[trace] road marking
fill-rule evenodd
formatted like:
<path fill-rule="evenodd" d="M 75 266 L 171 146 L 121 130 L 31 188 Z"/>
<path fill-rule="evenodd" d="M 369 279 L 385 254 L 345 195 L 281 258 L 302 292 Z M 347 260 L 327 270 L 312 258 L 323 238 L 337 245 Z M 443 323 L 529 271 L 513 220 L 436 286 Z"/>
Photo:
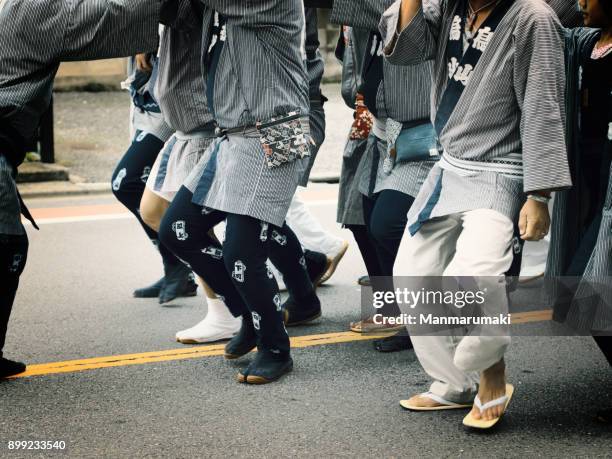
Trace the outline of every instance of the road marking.
<path fill-rule="evenodd" d="M 225 344 L 212 344 L 208 345 L 194 346 L 158 351 L 91 358 L 29 365 L 26 372 L 17 375 L 12 379 L 55 374 L 78 372 L 96 369 L 172 361 L 219 356 L 223 356 Z M 389 334 L 370 334 L 364 335 L 348 331 L 300 336 L 291 338 L 291 347 L 295 349 L 316 346 L 354 342 L 367 341 L 389 336 Z M 552 310 L 544 310 L 512 314 L 512 324 L 548 321 L 552 319 Z"/>
<path fill-rule="evenodd" d="M 113 204 L 96 204 L 84 206 L 73 206 L 42 208 L 35 208 L 30 210 L 34 218 L 39 225 L 96 221 L 121 220 L 133 218 L 132 214 L 124 207 L 121 204 L 115 203 Z M 332 206 L 337 204 L 337 199 L 312 199 L 315 198 L 329 198 L 330 193 L 313 192 L 303 198 L 309 207 L 319 207 Z M 23 219 L 23 223 L 27 225 L 31 223 L 27 220 Z"/>

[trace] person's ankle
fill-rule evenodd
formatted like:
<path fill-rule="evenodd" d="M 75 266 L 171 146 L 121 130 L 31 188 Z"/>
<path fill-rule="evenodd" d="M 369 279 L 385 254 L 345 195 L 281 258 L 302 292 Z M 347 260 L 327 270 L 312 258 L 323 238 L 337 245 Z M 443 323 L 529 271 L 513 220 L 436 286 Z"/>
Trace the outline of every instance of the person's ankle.
<path fill-rule="evenodd" d="M 481 377 L 480 385 L 481 389 L 487 389 L 488 387 L 500 385 L 505 383 L 505 362 L 503 358 L 500 361 L 483 371 Z"/>

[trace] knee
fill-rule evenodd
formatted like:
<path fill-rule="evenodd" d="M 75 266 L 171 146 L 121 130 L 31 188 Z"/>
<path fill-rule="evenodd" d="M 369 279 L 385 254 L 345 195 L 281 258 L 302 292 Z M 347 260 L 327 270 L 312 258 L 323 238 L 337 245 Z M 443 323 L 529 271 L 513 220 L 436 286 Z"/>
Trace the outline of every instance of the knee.
<path fill-rule="evenodd" d="M 160 243 L 173 252 L 179 251 L 180 240 L 179 237 L 181 234 L 185 234 L 185 222 L 180 223 L 178 220 L 173 219 L 172 213 L 169 210 L 161 219 L 157 219 L 157 224 L 158 236 Z M 147 221 L 144 215 L 141 216 L 147 225 L 151 226 L 151 223 L 155 223 L 155 221 Z"/>
<path fill-rule="evenodd" d="M 149 202 L 149 201 L 146 197 L 146 192 L 141 201 L 139 210 L 140 216 L 144 223 L 152 229 L 159 232 L 161 224 L 162 219 L 164 215 L 164 211 L 160 207 Z"/>
<path fill-rule="evenodd" d="M 377 218 L 373 218 L 369 226 L 369 231 L 371 236 L 376 242 L 380 244 L 384 244 L 390 237 L 390 226 L 386 220 Z"/>

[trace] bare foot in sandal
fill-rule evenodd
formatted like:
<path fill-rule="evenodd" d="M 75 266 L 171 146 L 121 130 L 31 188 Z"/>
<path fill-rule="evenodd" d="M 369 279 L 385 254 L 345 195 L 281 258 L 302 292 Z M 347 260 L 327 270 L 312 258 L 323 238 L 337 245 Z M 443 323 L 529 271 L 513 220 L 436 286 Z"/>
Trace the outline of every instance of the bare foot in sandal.
<path fill-rule="evenodd" d="M 486 370 L 482 372 L 480 382 L 478 396 L 483 405 L 506 395 L 505 363 L 503 359 Z M 505 404 L 498 404 L 498 405 L 488 408 L 481 412 L 479 408 L 474 406 L 471 413 L 474 419 L 488 421 L 501 417 L 504 411 Z"/>

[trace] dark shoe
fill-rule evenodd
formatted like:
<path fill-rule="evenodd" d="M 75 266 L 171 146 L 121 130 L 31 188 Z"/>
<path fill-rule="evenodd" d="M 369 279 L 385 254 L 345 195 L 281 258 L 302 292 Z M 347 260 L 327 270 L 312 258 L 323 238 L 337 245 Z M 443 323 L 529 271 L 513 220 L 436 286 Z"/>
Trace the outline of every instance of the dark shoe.
<path fill-rule="evenodd" d="M 137 289 L 132 293 L 135 298 L 157 298 L 159 297 L 164 285 L 164 278 L 161 279 L 149 286 L 143 288 Z"/>
<path fill-rule="evenodd" d="M 323 277 L 331 266 L 332 260 L 327 258 L 327 256 L 319 252 L 305 251 L 306 268 L 307 268 L 308 275 L 312 283 L 315 288 L 320 285 Z"/>
<path fill-rule="evenodd" d="M 373 343 L 374 349 L 379 352 L 386 353 L 396 352 L 413 349 L 413 346 L 410 337 L 403 332 L 401 332 L 386 338 L 375 340 Z"/>
<path fill-rule="evenodd" d="M 159 295 L 159 303 L 162 304 L 167 303 L 178 297 L 189 297 L 197 295 L 197 287 L 192 270 L 182 263 L 178 263 L 173 265 L 164 266 L 165 276 L 165 283 Z"/>
<path fill-rule="evenodd" d="M 358 279 L 357 283 L 362 286 L 371 286 L 371 282 L 369 276 L 365 275 L 363 276 L 362 276 Z"/>
<path fill-rule="evenodd" d="M 292 358 L 288 355 L 282 357 L 269 352 L 260 350 L 253 361 L 246 369 L 239 372 L 237 376 L 237 380 L 242 383 L 258 385 L 267 384 L 276 381 L 293 369 L 293 363 Z"/>
<path fill-rule="evenodd" d="M 312 297 L 306 300 L 297 302 L 291 295 L 283 305 L 283 309 L 285 325 L 289 327 L 303 324 L 311 322 L 321 317 L 322 314 L 320 301 L 316 294 L 313 293 Z"/>
<path fill-rule="evenodd" d="M 238 333 L 226 344 L 224 354 L 225 358 L 229 360 L 236 359 L 245 355 L 252 351 L 256 347 L 257 341 L 257 337 L 253 325 L 250 313 L 247 313 L 242 316 L 242 324 Z"/>
<path fill-rule="evenodd" d="M 16 375 L 22 373 L 26 371 L 26 365 L 23 363 L 9 360 L 4 358 L 0 358 L 0 378 L 4 378 Z"/>

